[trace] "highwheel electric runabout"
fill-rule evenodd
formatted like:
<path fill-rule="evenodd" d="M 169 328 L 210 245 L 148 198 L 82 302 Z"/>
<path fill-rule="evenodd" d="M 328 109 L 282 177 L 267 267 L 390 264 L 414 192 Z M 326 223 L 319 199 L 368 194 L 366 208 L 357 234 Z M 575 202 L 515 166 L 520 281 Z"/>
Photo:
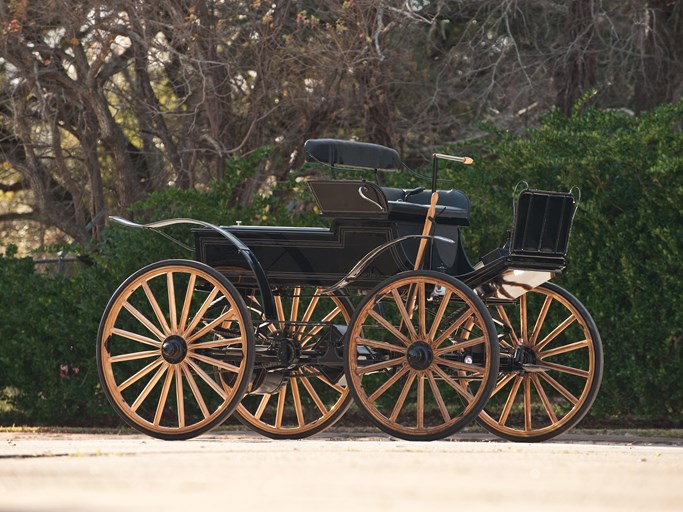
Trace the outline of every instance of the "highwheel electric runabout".
<path fill-rule="evenodd" d="M 258 226 L 217 226 L 193 219 L 173 219 L 142 225 L 114 217 L 122 225 L 156 231 L 173 224 L 193 224 L 196 259 L 159 261 L 137 271 L 116 290 L 103 315 L 97 341 L 97 363 L 102 386 L 113 408 L 129 425 L 155 438 L 188 439 L 221 424 L 231 414 L 258 433 L 277 439 L 300 439 L 330 428 L 354 402 L 377 427 L 395 437 L 411 440 L 435 440 L 451 435 L 475 420 L 498 436 L 515 441 L 543 441 L 566 431 L 584 417 L 597 395 L 604 365 L 598 329 L 585 307 L 567 291 L 548 281 L 565 270 L 567 246 L 576 204 L 573 194 L 525 189 L 517 195 L 513 229 L 506 243 L 472 266 L 463 246 L 459 231 L 470 224 L 470 200 L 460 190 L 436 190 L 439 159 L 471 164 L 471 158 L 434 154 L 431 190 L 387 188 L 371 181 L 342 179 L 308 181 L 322 214 L 332 219 L 329 229 Z M 338 170 L 349 168 L 383 172 L 405 168 L 396 151 L 385 146 L 320 138 L 305 143 L 307 158 Z"/>

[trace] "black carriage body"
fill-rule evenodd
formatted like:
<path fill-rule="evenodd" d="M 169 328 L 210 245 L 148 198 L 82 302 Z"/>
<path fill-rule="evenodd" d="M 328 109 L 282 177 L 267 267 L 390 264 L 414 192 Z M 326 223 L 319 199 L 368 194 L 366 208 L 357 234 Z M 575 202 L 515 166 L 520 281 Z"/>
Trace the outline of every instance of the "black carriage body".
<path fill-rule="evenodd" d="M 406 191 L 399 189 L 380 187 L 373 183 L 359 180 L 321 180 L 309 182 L 323 215 L 333 218 L 331 228 L 231 226 L 225 228 L 248 246 L 260 263 L 272 286 L 331 286 L 344 278 L 358 261 L 375 249 L 401 237 L 421 234 L 431 193 L 418 190 Z M 437 241 L 429 243 L 423 267 L 460 278 L 483 297 L 498 300 L 514 299 L 550 279 L 566 267 L 565 256 L 574 203 L 571 195 L 534 191 L 523 191 L 518 201 L 515 224 L 510 244 L 494 251 L 472 266 L 464 250 L 459 231 L 461 227 L 469 225 L 470 202 L 462 191 L 448 190 L 439 192 L 432 235 L 452 240 L 450 244 Z M 239 287 L 252 287 L 256 284 L 252 271 L 245 267 L 243 258 L 232 243 L 215 231 L 208 229 L 195 230 L 196 252 L 200 260 L 225 274 Z M 418 239 L 410 239 L 389 247 L 375 258 L 358 277 L 349 283 L 349 287 L 368 289 L 390 276 L 414 268 L 419 243 Z"/>

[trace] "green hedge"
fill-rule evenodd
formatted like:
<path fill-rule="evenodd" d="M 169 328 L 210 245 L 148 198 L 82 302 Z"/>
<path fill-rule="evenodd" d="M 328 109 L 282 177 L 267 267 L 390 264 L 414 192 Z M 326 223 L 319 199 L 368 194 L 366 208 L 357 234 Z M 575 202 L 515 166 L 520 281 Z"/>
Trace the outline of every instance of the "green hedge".
<path fill-rule="evenodd" d="M 489 138 L 479 146 L 451 148 L 454 152 L 470 151 L 476 162 L 472 169 L 446 172 L 471 197 L 474 227 L 465 234 L 467 244 L 473 254 L 482 254 L 498 245 L 503 239 L 501 228 L 512 224 L 512 189 L 522 179 L 532 188 L 567 191 L 575 185 L 581 188 L 581 200 L 570 242 L 568 270 L 556 282 L 570 291 L 584 303 L 598 325 L 604 345 L 605 367 L 602 389 L 592 412 L 594 417 L 648 418 L 661 424 L 680 424 L 683 418 L 683 357 L 683 101 L 635 117 L 614 111 L 589 110 L 570 119 L 554 114 L 544 119 L 542 126 L 520 137 L 491 130 Z"/>
<path fill-rule="evenodd" d="M 571 240 L 568 271 L 556 281 L 584 302 L 600 329 L 605 349 L 605 372 L 602 390 L 592 412 L 593 421 L 634 420 L 678 426 L 683 422 L 682 350 L 683 336 L 683 294 L 680 289 L 683 261 L 683 101 L 633 118 L 618 112 L 590 110 L 570 118 L 552 114 L 523 137 L 488 129 L 490 135 L 475 145 L 447 148 L 454 153 L 468 153 L 476 159 L 473 167 L 445 165 L 441 176 L 452 181 L 442 183 L 466 191 L 472 202 L 472 227 L 463 233 L 472 259 L 499 245 L 512 221 L 512 190 L 521 179 L 534 188 L 564 190 L 580 186 L 582 199 Z M 99 319 L 111 294 L 123 279 L 142 266 L 165 257 L 189 257 L 187 253 L 154 234 L 110 226 L 96 252 L 88 255 L 95 261 L 73 278 L 48 277 L 35 272 L 31 259 L 17 257 L 11 251 L 0 257 L 0 417 L 3 424 L 106 425 L 119 423 L 99 387 L 95 359 L 95 342 Z M 295 180 L 275 187 L 271 195 L 261 196 L 249 208 L 235 208 L 228 202 L 243 181 L 249 178 L 267 149 L 263 153 L 231 162 L 227 179 L 204 192 L 169 189 L 137 205 L 132 213 L 140 221 L 177 216 L 190 216 L 211 222 L 296 225 L 319 224 L 305 185 Z M 414 178 L 395 174 L 387 178 L 396 186 L 426 185 Z M 187 237 L 187 230 L 173 230 L 180 237 Z"/>

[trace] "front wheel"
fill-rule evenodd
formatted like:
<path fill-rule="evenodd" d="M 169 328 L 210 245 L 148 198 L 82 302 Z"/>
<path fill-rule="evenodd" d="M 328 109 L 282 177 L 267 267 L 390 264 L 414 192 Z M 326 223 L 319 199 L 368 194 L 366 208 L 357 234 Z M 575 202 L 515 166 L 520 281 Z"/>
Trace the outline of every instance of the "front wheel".
<path fill-rule="evenodd" d="M 492 306 L 492 313 L 501 327 L 501 373 L 492 395 L 478 421 L 494 434 L 512 441 L 532 442 L 550 439 L 572 428 L 587 414 L 597 395 L 603 373 L 603 357 L 601 340 L 595 323 L 586 309 L 572 294 L 552 283 L 546 283 L 520 297 L 518 304 L 507 306 L 500 305 Z"/>
<path fill-rule="evenodd" d="M 132 275 L 115 292 L 106 308 L 99 329 L 97 345 L 97 362 L 101 385 L 114 410 L 132 427 L 150 436 L 166 440 L 186 439 L 196 436 L 222 423 L 238 405 L 250 379 L 254 361 L 254 338 L 249 314 L 242 298 L 226 278 L 206 264 L 188 260 L 169 260 L 151 264 Z M 230 374 L 229 385 L 220 375 Z"/>
<path fill-rule="evenodd" d="M 408 440 L 434 440 L 448 436 L 470 423 L 480 413 L 494 386 L 498 372 L 498 343 L 492 318 L 482 302 L 471 289 L 455 278 L 432 271 L 404 272 L 388 279 L 371 291 L 359 305 L 351 322 L 345 358 L 347 380 L 356 403 L 380 429 L 391 435 Z"/>

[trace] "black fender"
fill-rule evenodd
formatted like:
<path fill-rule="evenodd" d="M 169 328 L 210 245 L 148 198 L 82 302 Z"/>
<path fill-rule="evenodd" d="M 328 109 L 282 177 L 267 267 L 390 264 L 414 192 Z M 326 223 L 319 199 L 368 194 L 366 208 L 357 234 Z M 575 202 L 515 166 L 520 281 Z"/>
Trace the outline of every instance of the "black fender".
<path fill-rule="evenodd" d="M 162 232 L 159 229 L 167 226 L 179 224 L 188 224 L 197 225 L 214 230 L 228 240 L 237 248 L 238 252 L 244 259 L 255 276 L 261 297 L 261 302 L 265 319 L 273 321 L 277 320 L 277 315 L 274 298 L 270 284 L 265 272 L 257 258 L 248 246 L 244 244 L 241 240 L 227 230 L 215 225 L 206 222 L 188 218 L 180 218 L 168 219 L 145 224 L 139 224 L 117 216 L 109 216 L 111 220 L 126 227 L 145 229 L 153 231 L 160 234 L 187 249 L 191 250 L 193 249 Z"/>

